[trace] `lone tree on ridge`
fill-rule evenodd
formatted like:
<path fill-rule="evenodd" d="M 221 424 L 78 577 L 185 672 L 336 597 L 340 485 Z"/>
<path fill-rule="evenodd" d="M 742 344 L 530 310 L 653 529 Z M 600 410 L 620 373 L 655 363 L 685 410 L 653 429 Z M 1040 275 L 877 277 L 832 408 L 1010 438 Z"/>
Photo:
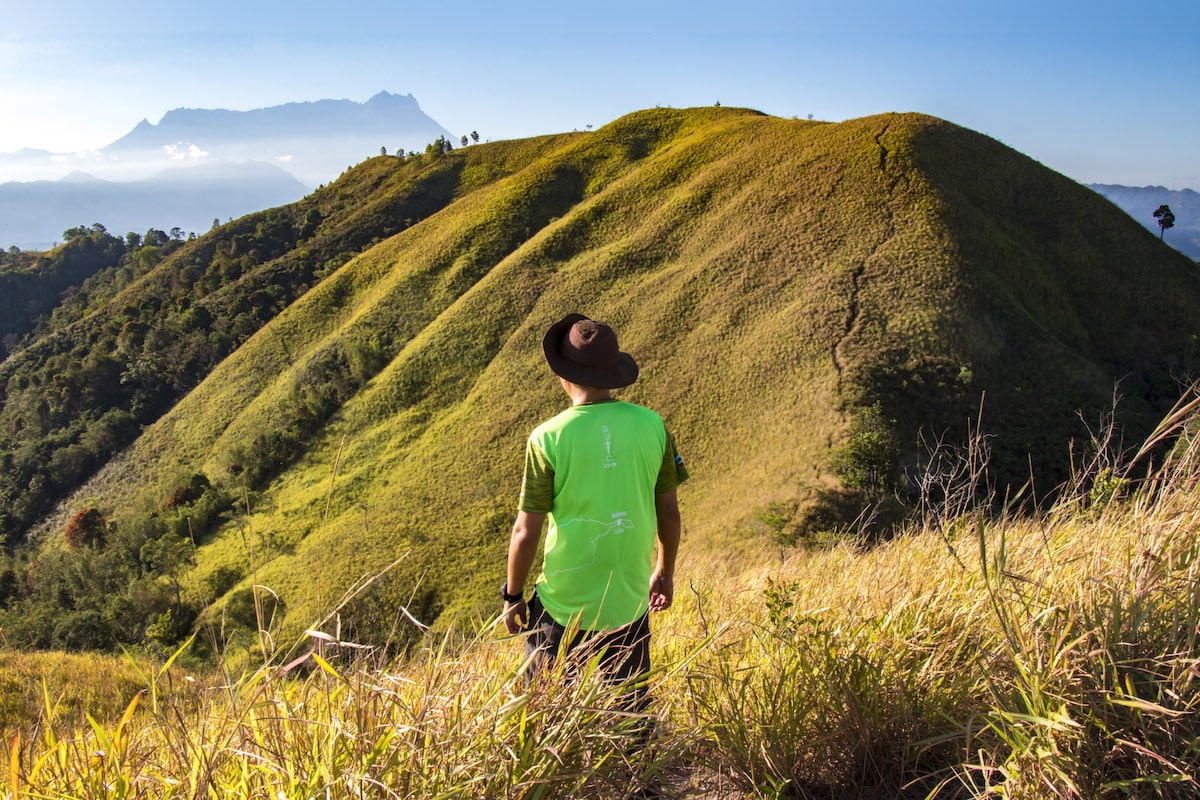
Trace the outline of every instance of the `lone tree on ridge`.
<path fill-rule="evenodd" d="M 1175 216 L 1167 204 L 1162 204 L 1152 213 L 1156 219 L 1160 228 L 1160 241 L 1162 240 L 1166 229 L 1173 227 L 1175 222 Z"/>

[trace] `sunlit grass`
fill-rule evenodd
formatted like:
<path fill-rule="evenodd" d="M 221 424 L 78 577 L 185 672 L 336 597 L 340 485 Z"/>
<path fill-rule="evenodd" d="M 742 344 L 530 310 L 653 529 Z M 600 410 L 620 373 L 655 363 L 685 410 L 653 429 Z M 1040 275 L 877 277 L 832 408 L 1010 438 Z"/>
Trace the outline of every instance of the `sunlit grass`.
<path fill-rule="evenodd" d="M 652 731 L 648 748 L 639 737 L 647 719 L 623 711 L 610 688 L 589 673 L 571 682 L 559 674 L 528 687 L 521 681 L 521 646 L 482 620 L 475 635 L 431 634 L 409 657 L 394 661 L 326 645 L 285 671 L 275 662 L 237 679 L 203 676 L 199 692 L 161 668 L 140 667 L 145 691 L 125 707 L 97 698 L 92 716 L 54 711 L 56 689 L 47 689 L 36 717 L 9 734 L 12 758 L 7 785 L 22 797 L 623 797 L 644 783 L 659 786 L 668 797 L 1003 797 L 1007 798 L 1194 797 L 1200 775 L 1200 492 L 1200 443 L 1192 427 L 1154 478 L 1113 499 L 1068 498 L 1054 510 L 1036 517 L 971 514 L 948 519 L 940 530 L 916 528 L 869 550 L 848 543 L 824 552 L 764 550 L 758 564 L 745 559 L 736 570 L 712 552 L 684 558 L 674 608 L 655 618 Z"/>

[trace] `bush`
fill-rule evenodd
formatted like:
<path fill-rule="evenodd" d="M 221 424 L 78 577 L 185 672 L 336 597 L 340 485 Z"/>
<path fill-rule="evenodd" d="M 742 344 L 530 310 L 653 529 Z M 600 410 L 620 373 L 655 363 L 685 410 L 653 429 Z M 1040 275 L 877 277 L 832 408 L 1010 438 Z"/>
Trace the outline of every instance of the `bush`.
<path fill-rule="evenodd" d="M 172 489 L 164 503 L 164 508 L 170 510 L 184 505 L 191 504 L 212 488 L 208 478 L 202 473 L 196 473 L 191 476 L 187 483 L 177 485 Z"/>
<path fill-rule="evenodd" d="M 76 512 L 71 518 L 63 530 L 63 537 L 68 545 L 75 550 L 85 546 L 98 547 L 103 546 L 106 536 L 108 524 L 102 512 L 92 506 Z"/>
<path fill-rule="evenodd" d="M 220 566 L 215 569 L 205 578 L 204 582 L 210 600 L 215 600 L 228 592 L 241 581 L 244 576 L 244 571 L 238 568 L 230 566 Z"/>
<path fill-rule="evenodd" d="M 885 420 L 881 406 L 878 402 L 873 405 L 859 410 L 853 419 L 847 443 L 835 454 L 834 473 L 849 487 L 862 490 L 872 497 L 878 497 L 895 488 L 895 473 L 901 450 L 899 437 L 895 429 L 896 420 Z"/>

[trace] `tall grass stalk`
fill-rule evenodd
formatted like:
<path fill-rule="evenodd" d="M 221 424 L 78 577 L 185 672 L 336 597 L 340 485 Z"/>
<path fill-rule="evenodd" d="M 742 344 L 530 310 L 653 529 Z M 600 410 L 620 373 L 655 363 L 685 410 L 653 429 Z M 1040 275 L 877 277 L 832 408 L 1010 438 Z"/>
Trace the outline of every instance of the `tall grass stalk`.
<path fill-rule="evenodd" d="M 848 547 L 792 562 L 748 582 L 738 605 L 706 614 L 736 620 L 729 633 L 704 651 L 688 677 L 685 725 L 701 736 L 703 756 L 726 771 L 749 797 L 1193 797 L 1200 793 L 1200 651 L 1200 514 L 1197 404 L 1193 401 L 1165 423 L 1177 437 L 1171 456 L 1152 478 L 1123 500 L 1108 498 L 1101 514 L 1092 513 L 1085 502 L 1066 502 L 1045 517 L 985 517 L 977 513 L 938 521 L 945 543 L 930 529 L 915 530 L 866 554 Z"/>
<path fill-rule="evenodd" d="M 594 661 L 570 682 L 558 673 L 525 688 L 508 646 L 498 646 L 489 635 L 463 643 L 448 634 L 396 671 L 335 664 L 313 653 L 313 670 L 301 677 L 263 669 L 230 687 L 210 689 L 195 708 L 161 701 L 156 709 L 139 704 L 140 694 L 113 725 L 88 718 L 87 730 L 63 720 L 44 719 L 41 740 L 15 743 L 9 790 L 20 787 L 20 797 L 318 797 L 444 798 L 459 797 L 620 797 L 655 769 L 652 753 L 673 749 L 668 736 L 658 735 L 654 752 L 641 747 L 647 717 L 622 710 L 617 690 L 596 676 Z"/>

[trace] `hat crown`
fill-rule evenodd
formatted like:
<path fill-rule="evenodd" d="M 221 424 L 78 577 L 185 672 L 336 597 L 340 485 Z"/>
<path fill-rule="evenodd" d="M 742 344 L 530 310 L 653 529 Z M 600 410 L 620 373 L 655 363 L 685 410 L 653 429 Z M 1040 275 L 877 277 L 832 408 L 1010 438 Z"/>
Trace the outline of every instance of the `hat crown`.
<path fill-rule="evenodd" d="M 562 343 L 561 352 L 564 357 L 577 364 L 587 367 L 607 367 L 618 363 L 620 353 L 616 333 L 606 324 L 589 319 L 577 321 L 570 327 Z"/>
<path fill-rule="evenodd" d="M 613 389 L 630 385 L 637 379 L 639 371 L 636 362 L 631 355 L 620 351 L 616 334 L 610 326 L 573 312 L 552 325 L 543 338 L 542 345 L 545 357 L 553 373 L 575 384 Z"/>

